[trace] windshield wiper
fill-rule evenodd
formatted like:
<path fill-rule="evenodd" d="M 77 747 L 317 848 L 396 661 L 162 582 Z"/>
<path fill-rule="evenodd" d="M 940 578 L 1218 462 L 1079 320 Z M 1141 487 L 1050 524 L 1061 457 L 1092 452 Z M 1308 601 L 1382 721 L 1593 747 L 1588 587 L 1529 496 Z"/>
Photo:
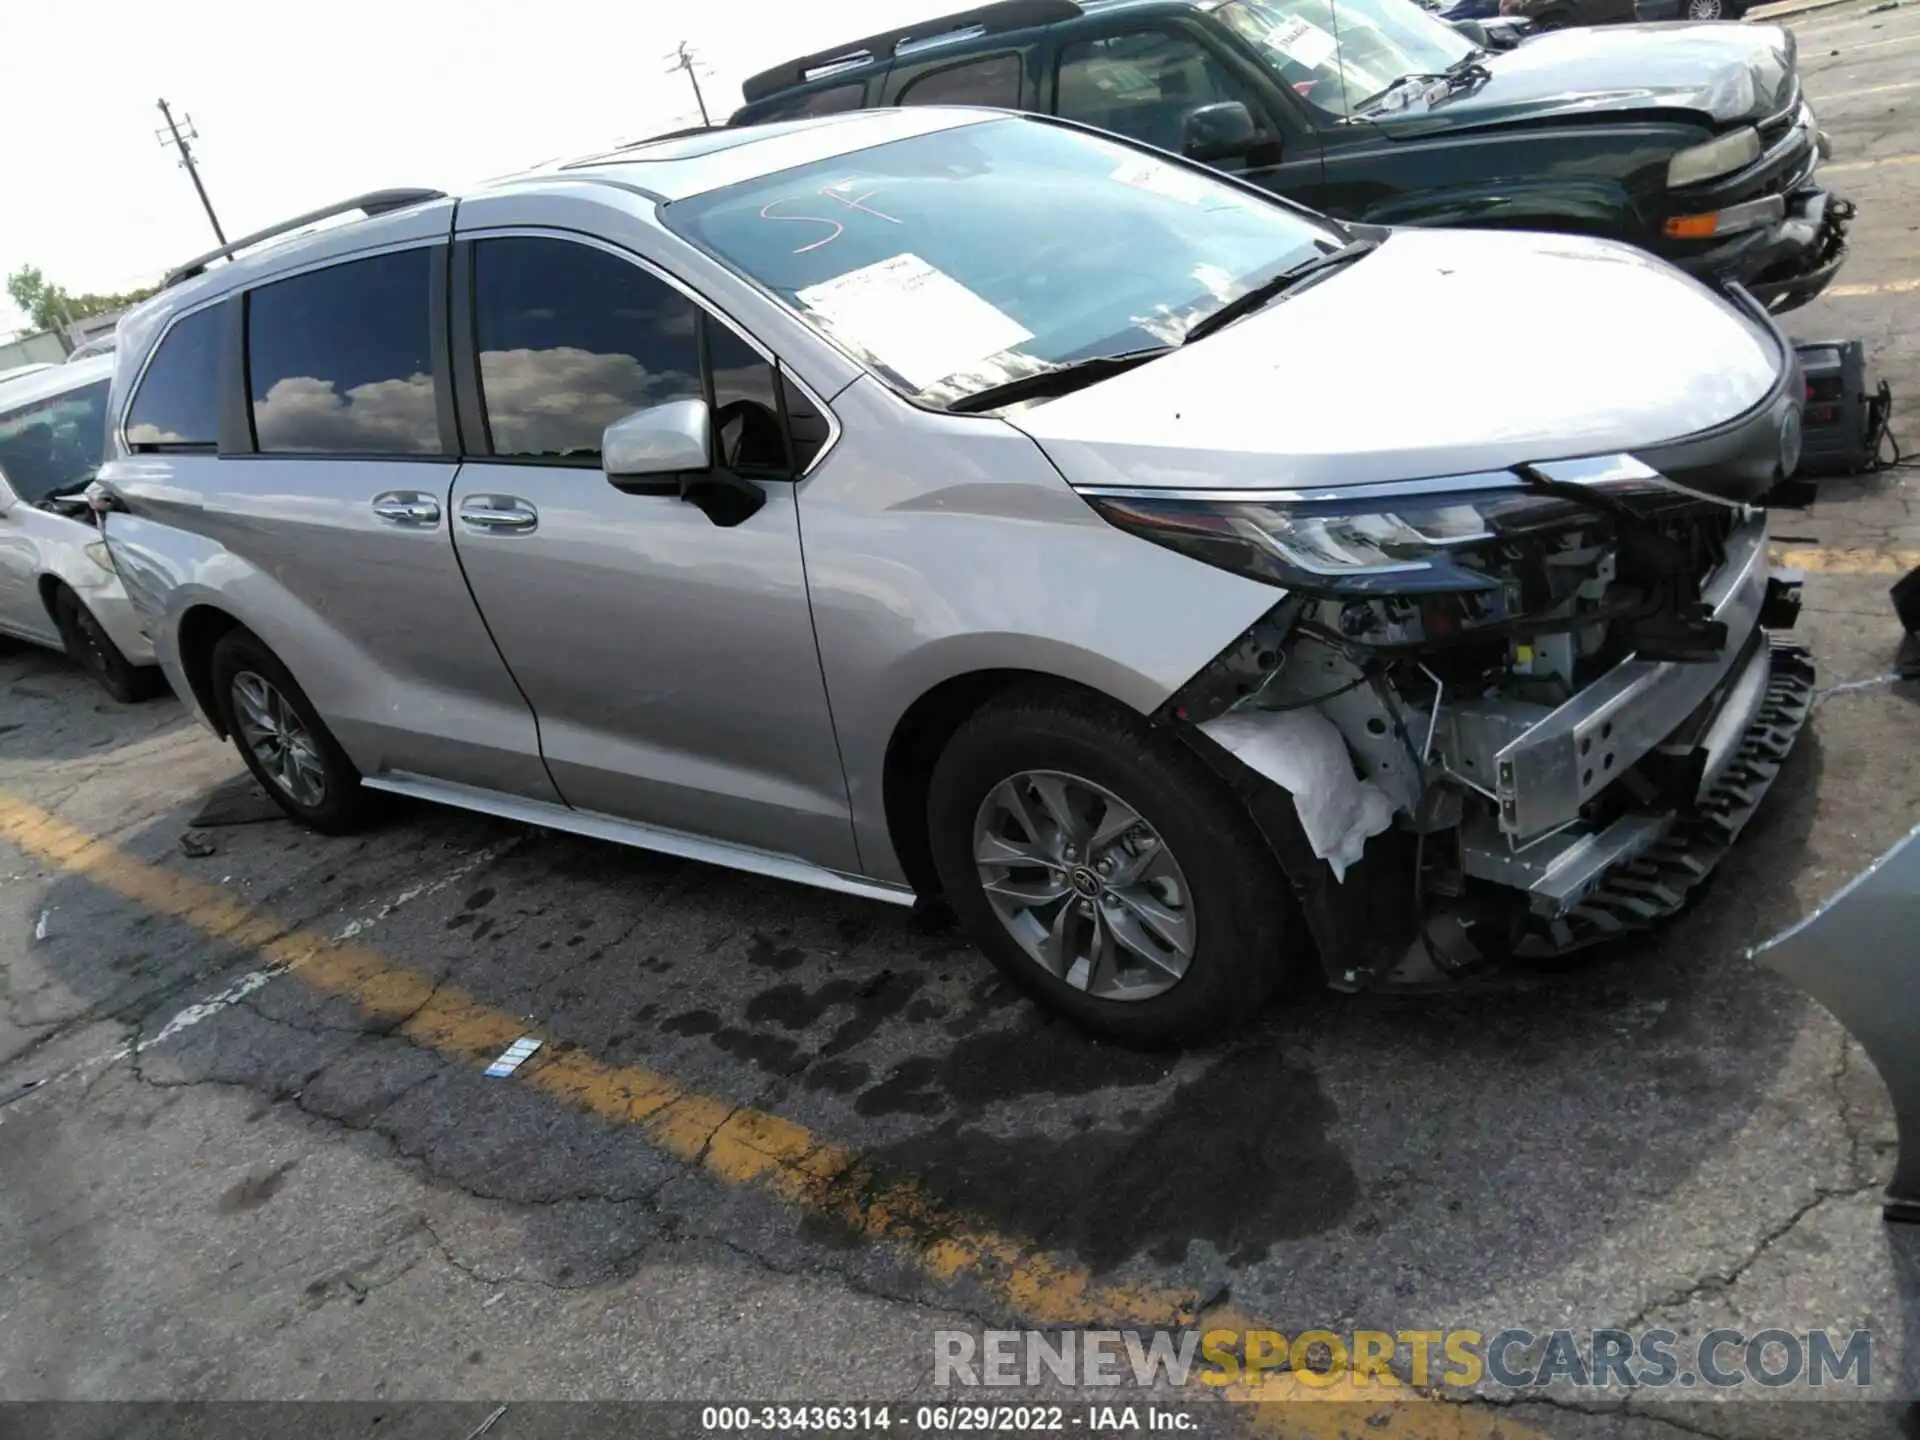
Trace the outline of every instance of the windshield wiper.
<path fill-rule="evenodd" d="M 1485 52 L 1476 49 L 1443 72 L 1428 72 L 1403 75 L 1375 94 L 1366 98 L 1354 107 L 1355 115 L 1362 114 L 1376 107 L 1390 94 L 1409 84 L 1429 84 L 1445 82 L 1450 92 L 1491 79 L 1491 73 L 1481 62 Z"/>
<path fill-rule="evenodd" d="M 1181 343 L 1188 344 L 1214 333 L 1236 320 L 1258 309 L 1313 276 L 1361 258 L 1378 247 L 1378 241 L 1360 238 L 1329 252 L 1320 254 L 1276 274 L 1196 321 L 1187 331 Z"/>
<path fill-rule="evenodd" d="M 1066 394 L 1169 353 L 1173 346 L 1160 346 L 1129 352 L 1099 355 L 1059 363 L 1047 369 L 990 386 L 952 401 L 945 407 L 951 413 L 978 413 L 1028 399 L 1053 397 Z"/>

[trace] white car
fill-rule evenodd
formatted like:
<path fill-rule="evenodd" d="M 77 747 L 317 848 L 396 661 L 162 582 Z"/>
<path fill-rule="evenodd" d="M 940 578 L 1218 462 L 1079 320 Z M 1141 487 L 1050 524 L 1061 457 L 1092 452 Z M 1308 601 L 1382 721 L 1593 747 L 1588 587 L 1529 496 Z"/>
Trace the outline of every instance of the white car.
<path fill-rule="evenodd" d="M 90 672 L 115 699 L 130 703 L 160 689 L 161 679 L 150 642 L 117 577 L 91 512 L 80 495 L 100 465 L 113 360 L 110 354 L 68 365 L 47 367 L 0 383 L 0 633 L 67 652 Z"/>

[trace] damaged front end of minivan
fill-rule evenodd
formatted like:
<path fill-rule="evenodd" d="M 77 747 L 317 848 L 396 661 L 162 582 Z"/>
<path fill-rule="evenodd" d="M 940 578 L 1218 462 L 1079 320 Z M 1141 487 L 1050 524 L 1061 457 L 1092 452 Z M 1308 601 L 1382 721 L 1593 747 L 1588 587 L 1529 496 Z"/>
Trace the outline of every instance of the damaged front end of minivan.
<path fill-rule="evenodd" d="M 1799 577 L 1769 568 L 1765 512 L 1748 503 L 1780 472 L 1792 419 L 1753 428 L 1777 448 L 1741 461 L 1747 437 L 1723 437 L 1688 484 L 1690 454 L 1608 456 L 1425 481 L 1294 492 L 1189 494 L 1107 493 L 1087 497 L 1111 524 L 1286 590 L 1285 598 L 1167 702 L 1160 713 L 1237 782 L 1295 884 L 1332 985 L 1347 989 L 1447 985 L 1488 960 L 1552 956 L 1646 926 L 1675 911 L 1732 844 L 1777 773 L 1808 715 L 1814 674 L 1806 651 L 1779 638 L 1797 617 Z"/>

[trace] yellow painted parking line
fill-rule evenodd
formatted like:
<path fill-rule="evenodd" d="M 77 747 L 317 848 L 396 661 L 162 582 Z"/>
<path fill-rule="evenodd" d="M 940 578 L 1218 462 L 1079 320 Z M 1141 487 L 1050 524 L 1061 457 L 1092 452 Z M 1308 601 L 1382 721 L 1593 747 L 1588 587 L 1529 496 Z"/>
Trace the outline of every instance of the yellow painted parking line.
<path fill-rule="evenodd" d="M 1822 175 L 1852 172 L 1891 166 L 1897 166 L 1920 163 L 1920 155 L 1900 155 L 1834 164 L 1823 164 L 1817 172 Z"/>
<path fill-rule="evenodd" d="M 1842 91 L 1813 95 L 1809 97 L 1819 105 L 1863 96 L 1915 88 L 1920 86 L 1920 80 L 1913 80 L 1863 88 L 1850 91 Z"/>
<path fill-rule="evenodd" d="M 838 1221 L 859 1236 L 906 1250 L 925 1274 L 944 1284 L 967 1282 L 992 1297 L 1027 1325 L 1178 1328 L 1198 1321 L 1202 1297 L 1188 1289 L 1103 1281 L 1082 1266 L 944 1203 L 909 1178 L 882 1174 L 859 1154 L 778 1116 L 700 1094 L 653 1070 L 605 1064 L 583 1051 L 546 1045 L 513 1078 L 605 1121 L 632 1127 L 652 1145 L 722 1182 L 761 1189 L 815 1216 Z M 141 860 L 20 799 L 0 793 L 0 840 L 239 950 L 251 951 L 312 989 L 352 1001 L 371 1017 L 393 1020 L 400 1035 L 457 1063 L 480 1066 L 528 1031 L 524 1018 L 489 1006 L 453 984 L 437 982 L 368 948 L 305 929 L 292 930 L 237 903 L 223 890 Z M 1374 1440 L 1545 1440 L 1501 1413 L 1437 1401 L 1388 1375 L 1319 1377 L 1311 1384 L 1286 1371 L 1270 1371 L 1221 1391 L 1229 1399 L 1254 1403 L 1245 1416 L 1258 1433 L 1315 1440 L 1362 1433 Z M 1226 1309 L 1206 1312 L 1207 1329 L 1243 1331 L 1266 1328 Z"/>
<path fill-rule="evenodd" d="M 1920 566 L 1920 550 L 1864 548 L 1794 548 L 1774 547 L 1773 558 L 1780 564 L 1812 573 L 1836 575 L 1900 576 Z"/>
<path fill-rule="evenodd" d="M 1866 282 L 1832 285 L 1822 292 L 1822 297 L 1845 298 L 1884 294 L 1912 293 L 1920 290 L 1920 278 L 1909 278 L 1885 282 L 1871 283 Z"/>

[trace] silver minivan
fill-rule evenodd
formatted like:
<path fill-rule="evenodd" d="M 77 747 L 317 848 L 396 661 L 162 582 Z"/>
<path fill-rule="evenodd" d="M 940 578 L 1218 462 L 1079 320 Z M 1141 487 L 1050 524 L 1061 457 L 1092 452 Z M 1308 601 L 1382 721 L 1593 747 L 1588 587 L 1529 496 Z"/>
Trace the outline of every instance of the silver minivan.
<path fill-rule="evenodd" d="M 951 906 L 998 966 L 1083 1024 L 1141 1043 L 1213 1032 L 1303 974 L 1346 988 L 1440 982 L 1488 961 L 1559 951 L 1642 926 L 1677 908 L 1751 815 L 1807 715 L 1811 669 L 1767 631 L 1792 620 L 1797 592 L 1769 570 L 1759 495 L 1796 464 L 1800 390 L 1792 352 L 1760 307 L 1620 245 L 1563 236 L 1348 228 L 1163 153 L 1054 120 L 926 107 L 678 136 L 448 195 L 404 190 L 352 201 L 365 218 L 288 238 L 257 235 L 185 267 L 121 325 L 102 506 L 112 555 L 175 683 L 292 815 L 328 832 L 360 825 L 381 793 L 409 795 L 898 903 Z"/>

